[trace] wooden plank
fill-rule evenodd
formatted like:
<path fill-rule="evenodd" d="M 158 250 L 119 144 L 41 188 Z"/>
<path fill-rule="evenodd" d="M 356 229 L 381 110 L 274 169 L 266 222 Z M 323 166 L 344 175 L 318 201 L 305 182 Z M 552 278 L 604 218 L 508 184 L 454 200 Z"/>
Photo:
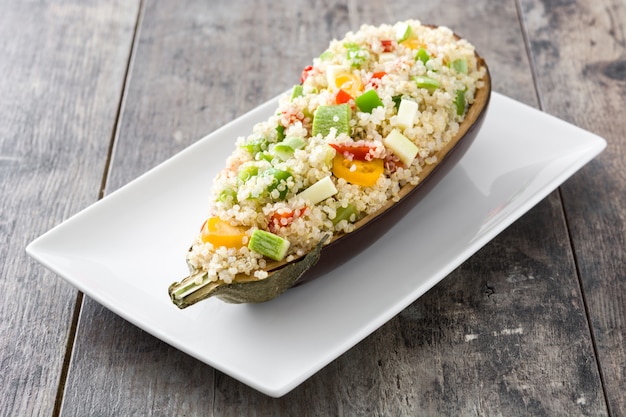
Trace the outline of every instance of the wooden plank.
<path fill-rule="evenodd" d="M 57 392 L 63 376 L 67 343 L 72 334 L 77 292 L 59 278 L 27 258 L 24 249 L 29 242 L 69 216 L 97 200 L 101 184 L 124 78 L 136 15 L 136 5 L 69 1 L 45 2 L 24 2 L 2 1 L 0 6 L 0 188 L 0 268 L 2 275 L 0 282 L 0 361 L 2 368 L 0 375 L 0 415 L 29 416 L 52 415 L 57 402 Z"/>
<path fill-rule="evenodd" d="M 295 21 L 286 26 L 282 19 L 300 17 L 315 20 L 310 14 L 300 13 L 296 3 L 287 2 L 270 11 L 265 4 L 240 2 L 208 6 L 202 2 L 188 0 L 182 3 L 166 2 L 157 6 L 148 1 L 134 64 L 128 100 L 121 117 L 120 140 L 107 186 L 108 193 L 188 146 L 202 137 L 292 86 L 311 57 L 320 53 L 327 45 L 327 34 L 323 39 L 307 36 L 306 30 Z M 283 50 L 273 47 L 279 36 L 287 36 L 298 48 Z"/>
<path fill-rule="evenodd" d="M 606 415 L 606 411 L 559 196 L 555 193 L 419 300 L 350 351 L 281 399 L 269 398 L 171 348 L 120 319 L 90 300 L 85 298 L 62 415 L 125 415 L 140 414 L 238 415 L 254 413 L 262 415 L 510 415 Z M 107 190 L 115 189 L 227 121 L 291 86 L 310 59 L 324 50 L 331 37 L 339 37 L 363 23 L 392 22 L 410 17 L 450 26 L 476 44 L 490 63 L 496 90 L 532 105 L 536 105 L 532 78 L 515 2 L 403 2 L 274 2 L 271 9 L 260 2 L 233 1 L 206 6 L 203 2 L 188 0 L 181 3 L 146 4 L 128 95 L 122 116 L 121 129 Z"/>
<path fill-rule="evenodd" d="M 611 416 L 626 416 L 626 244 L 626 160 L 624 153 L 626 146 L 626 120 L 622 111 L 626 106 L 626 50 L 624 32 L 626 21 L 626 8 L 623 2 L 610 0 L 595 2 L 576 1 L 551 3 L 523 0 L 523 12 L 528 24 L 529 39 L 537 67 L 537 79 L 544 110 L 606 138 L 608 145 L 607 150 L 562 187 L 564 204 L 600 363 Z"/>

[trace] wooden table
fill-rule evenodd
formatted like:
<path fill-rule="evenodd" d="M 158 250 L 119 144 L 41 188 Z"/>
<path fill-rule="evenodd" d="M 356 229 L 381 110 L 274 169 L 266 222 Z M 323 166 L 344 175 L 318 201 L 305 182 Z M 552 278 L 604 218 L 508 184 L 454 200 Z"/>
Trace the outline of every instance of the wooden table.
<path fill-rule="evenodd" d="M 22 2 L 0 0 L 0 269 L 1 273 L 0 412 L 1 416 L 268 415 L 588 416 L 626 416 L 626 121 L 626 3 L 618 0 L 515 0 L 361 2 L 280 0 L 268 4 L 258 1 L 62 1 Z M 608 149 L 427 293 L 370 336 L 282 398 L 270 398 L 176 350 L 121 319 L 27 257 L 23 249 L 34 238 L 178 152 L 211 131 L 290 87 L 310 60 L 324 50 L 329 41 L 364 23 L 390 23 L 408 18 L 445 25 L 472 41 L 490 64 L 495 90 L 602 136 L 608 141 Z"/>

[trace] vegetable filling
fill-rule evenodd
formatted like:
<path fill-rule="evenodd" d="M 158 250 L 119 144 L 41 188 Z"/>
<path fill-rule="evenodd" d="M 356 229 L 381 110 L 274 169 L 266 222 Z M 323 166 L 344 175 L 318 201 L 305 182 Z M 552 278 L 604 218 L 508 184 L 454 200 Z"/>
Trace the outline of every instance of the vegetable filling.
<path fill-rule="evenodd" d="M 482 86 L 485 69 L 480 67 L 472 45 L 455 37 L 449 28 L 424 26 L 419 21 L 410 20 L 393 25 L 363 26 L 356 32 L 350 32 L 341 40 L 333 40 L 324 52 L 302 71 L 300 83 L 279 99 L 277 111 L 265 121 L 258 123 L 247 137 L 238 138 L 233 152 L 222 171 L 214 178 L 207 218 L 187 255 L 188 265 L 203 283 L 262 280 L 268 276 L 267 266 L 277 262 L 290 262 L 311 252 L 329 237 L 350 233 L 358 220 L 377 211 L 390 201 L 399 201 L 399 190 L 407 184 L 417 185 L 423 167 L 438 163 L 436 155 L 456 134 L 474 98 L 476 90 Z"/>

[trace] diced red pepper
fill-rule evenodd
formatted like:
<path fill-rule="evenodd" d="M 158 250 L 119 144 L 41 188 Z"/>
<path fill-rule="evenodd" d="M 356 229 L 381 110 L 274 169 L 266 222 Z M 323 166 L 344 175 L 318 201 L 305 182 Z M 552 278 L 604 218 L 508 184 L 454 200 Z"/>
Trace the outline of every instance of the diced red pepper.
<path fill-rule="evenodd" d="M 268 228 L 270 232 L 275 233 L 279 231 L 281 227 L 285 227 L 292 223 L 294 219 L 305 214 L 307 209 L 306 205 L 304 208 L 292 210 L 288 209 L 281 210 L 281 212 L 275 212 L 270 216 L 269 221 Z"/>
<path fill-rule="evenodd" d="M 305 82 L 313 68 L 313 66 L 309 65 L 304 68 L 301 74 L 301 84 Z"/>
<path fill-rule="evenodd" d="M 383 52 L 390 52 L 394 50 L 393 41 L 391 40 L 381 40 L 381 44 L 383 48 Z"/>
<path fill-rule="evenodd" d="M 372 153 L 374 149 L 370 146 L 366 145 L 337 144 L 330 144 L 338 153 L 344 156 L 348 156 L 352 159 L 356 160 L 367 161 L 371 160 L 373 158 Z"/>
<path fill-rule="evenodd" d="M 268 228 L 270 232 L 275 233 L 282 227 L 289 225 L 293 220 L 295 215 L 293 211 L 289 210 L 290 211 L 285 211 L 280 213 L 276 212 L 272 214 L 269 221 Z"/>
<path fill-rule="evenodd" d="M 336 104 L 343 104 L 348 102 L 354 98 L 348 93 L 342 89 L 339 89 L 336 95 Z"/>
<path fill-rule="evenodd" d="M 373 73 L 371 77 L 369 82 L 372 86 L 375 90 L 376 89 L 380 86 L 381 80 L 386 74 L 386 72 L 382 71 L 378 72 Z"/>

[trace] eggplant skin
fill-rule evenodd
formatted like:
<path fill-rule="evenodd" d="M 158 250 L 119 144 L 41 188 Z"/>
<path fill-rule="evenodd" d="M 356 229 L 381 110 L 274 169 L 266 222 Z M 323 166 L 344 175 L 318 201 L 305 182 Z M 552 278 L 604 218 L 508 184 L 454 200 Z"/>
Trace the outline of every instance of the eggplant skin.
<path fill-rule="evenodd" d="M 246 303 L 263 303 L 271 300 L 295 285 L 301 277 L 319 261 L 323 244 L 330 236 L 326 235 L 307 255 L 272 272 L 267 278 L 259 280 L 247 280 L 228 283 L 221 281 L 210 282 L 204 285 L 200 285 L 193 291 L 189 291 L 189 295 L 182 297 L 176 295 L 177 291 L 195 279 L 196 274 L 192 274 L 181 281 L 173 283 L 168 290 L 172 302 L 181 309 L 188 307 L 198 302 L 211 297 L 216 297 L 225 302 L 237 304 Z"/>

